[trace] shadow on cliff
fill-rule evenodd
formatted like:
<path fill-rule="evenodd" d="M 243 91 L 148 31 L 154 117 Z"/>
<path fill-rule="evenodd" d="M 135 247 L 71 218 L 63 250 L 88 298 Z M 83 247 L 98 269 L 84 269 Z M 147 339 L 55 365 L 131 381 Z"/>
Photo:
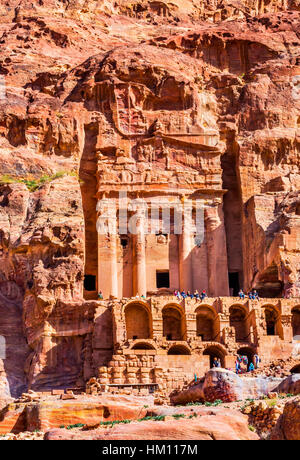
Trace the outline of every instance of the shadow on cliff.
<path fill-rule="evenodd" d="M 96 177 L 97 169 L 96 146 L 98 133 L 99 129 L 96 123 L 85 125 L 85 142 L 81 159 L 80 164 L 79 174 L 81 182 L 81 190 L 84 219 L 85 229 L 85 273 L 96 277 L 97 280 L 98 262 L 98 253 L 95 249 L 98 244 L 98 237 L 96 229 L 96 222 L 97 216 L 96 211 L 97 201 L 96 197 L 97 189 L 97 181 Z"/>
<path fill-rule="evenodd" d="M 5 396 L 19 397 L 27 388 L 27 379 L 24 371 L 25 363 L 30 351 L 25 339 L 23 330 L 22 313 L 22 309 L 21 305 L 16 304 L 6 299 L 0 294 L 0 336 L 3 336 L 5 340 L 5 358 L 3 360 L 4 382 L 0 370 L 0 384 L 6 382 L 4 393 Z M 0 388 L 0 398 L 1 396 L 1 386 Z"/>
<path fill-rule="evenodd" d="M 47 364 L 42 370 L 43 371 L 35 375 L 30 388 L 35 391 L 49 391 L 52 389 L 66 389 L 70 387 L 79 386 L 79 379 L 83 386 L 82 375 L 82 371 L 84 363 L 83 357 L 84 355 L 84 342 L 86 335 L 81 336 L 61 337 L 52 337 L 52 348 L 45 353 L 45 357 L 44 359 Z"/>

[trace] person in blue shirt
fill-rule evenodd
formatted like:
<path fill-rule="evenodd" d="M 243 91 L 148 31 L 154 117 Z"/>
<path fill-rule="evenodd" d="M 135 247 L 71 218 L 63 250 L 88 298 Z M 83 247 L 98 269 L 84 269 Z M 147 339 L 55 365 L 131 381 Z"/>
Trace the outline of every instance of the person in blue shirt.
<path fill-rule="evenodd" d="M 202 290 L 201 295 L 200 296 L 202 301 L 207 297 L 206 290 Z"/>
<path fill-rule="evenodd" d="M 241 288 L 239 292 L 239 296 L 241 299 L 245 299 L 245 294 Z"/>
<path fill-rule="evenodd" d="M 251 362 L 249 366 L 249 372 L 253 372 L 255 369 L 254 364 Z"/>

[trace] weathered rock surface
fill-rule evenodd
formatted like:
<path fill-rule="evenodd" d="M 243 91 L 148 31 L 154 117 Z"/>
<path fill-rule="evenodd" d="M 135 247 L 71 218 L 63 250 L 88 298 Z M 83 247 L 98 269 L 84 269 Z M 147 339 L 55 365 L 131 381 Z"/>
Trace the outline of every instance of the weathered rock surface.
<path fill-rule="evenodd" d="M 96 398 L 79 396 L 74 400 L 59 400 L 50 397 L 27 403 L 11 403 L 0 412 L 0 433 L 4 434 L 9 432 L 18 433 L 21 431 L 45 431 L 55 428 L 77 424 L 90 425 L 96 425 L 103 421 L 125 420 L 134 420 L 145 417 L 147 412 L 147 407 L 153 402 L 153 398 L 138 398 L 122 396 L 105 396 Z"/>
<path fill-rule="evenodd" d="M 282 381 L 274 390 L 275 391 L 279 393 L 293 394 L 295 395 L 300 394 L 300 374 L 293 374 Z"/>
<path fill-rule="evenodd" d="M 286 404 L 282 415 L 279 419 L 276 426 L 271 434 L 270 439 L 275 440 L 300 440 L 300 397 L 297 398 L 287 403 Z"/>
<path fill-rule="evenodd" d="M 255 440 L 259 439 L 257 435 L 249 430 L 247 417 L 235 411 L 214 409 L 209 411 L 202 410 L 202 413 L 197 418 L 161 421 L 155 421 L 133 422 L 129 424 L 116 426 L 112 428 L 90 431 L 66 430 L 60 429 L 50 431 L 44 435 L 46 440 L 70 440 L 74 439 L 97 440 L 116 440 L 120 439 L 125 440 L 194 440 Z"/>
<path fill-rule="evenodd" d="M 42 2 L 10 0 L 0 4 L 0 174 L 13 176 L 13 180 L 2 178 L 0 193 L 0 334 L 6 341 L 7 358 L 0 362 L 0 396 L 19 396 L 28 386 L 38 390 L 53 387 L 82 386 L 109 357 L 111 346 L 109 332 L 105 332 L 104 345 L 92 335 L 90 323 L 98 304 L 83 299 L 84 262 L 95 267 L 95 218 L 90 210 L 95 209 L 95 153 L 103 149 L 109 157 L 111 145 L 122 148 L 121 135 L 107 106 L 111 86 L 126 82 L 136 86 L 135 101 L 139 106 L 138 123 L 143 123 L 143 111 L 151 111 L 154 122 L 159 112 L 171 120 L 193 100 L 190 121 L 217 131 L 222 149 L 221 169 L 211 162 L 207 178 L 228 191 L 224 199 L 229 271 L 243 273 L 245 290 L 256 286 L 264 296 L 300 295 L 299 229 L 300 225 L 299 163 L 299 1 L 189 1 L 156 2 L 144 1 L 99 2 L 46 0 Z M 63 170 L 66 175 L 45 182 L 38 190 L 30 192 L 26 185 L 15 180 L 50 178 Z M 186 175 L 192 169 L 181 160 Z M 207 383 L 206 392 L 209 399 L 211 385 Z M 128 127 L 128 120 L 123 119 L 121 125 Z M 92 353 L 92 340 L 98 343 Z"/>
<path fill-rule="evenodd" d="M 265 378 L 261 377 L 251 378 L 242 378 L 230 371 L 216 368 L 207 372 L 203 381 L 173 396 L 171 401 L 175 404 L 186 404 L 190 402 L 203 401 L 208 401 L 212 402 L 218 400 L 225 402 L 231 402 L 251 398 L 255 399 L 263 396 L 267 396 L 269 393 L 276 392 L 298 394 L 298 390 L 299 374 L 295 374 L 283 380 L 278 378 Z"/>

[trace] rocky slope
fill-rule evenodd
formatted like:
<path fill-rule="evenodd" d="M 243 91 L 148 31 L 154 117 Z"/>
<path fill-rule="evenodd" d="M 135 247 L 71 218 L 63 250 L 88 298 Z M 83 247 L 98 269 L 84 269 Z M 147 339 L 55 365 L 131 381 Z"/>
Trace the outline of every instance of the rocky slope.
<path fill-rule="evenodd" d="M 84 242 L 84 232 L 95 228 L 91 211 L 95 206 L 95 152 L 109 141 L 118 145 L 118 139 L 111 130 L 111 121 L 103 108 L 112 84 L 126 82 L 146 87 L 146 94 L 135 94 L 141 109 L 167 110 L 170 115 L 196 95 L 195 117 L 202 126 L 218 130 L 223 148 L 223 188 L 229 190 L 224 199 L 229 266 L 244 270 L 244 288 L 257 287 L 266 296 L 289 295 L 300 296 L 299 228 L 300 224 L 299 169 L 300 84 L 299 71 L 299 0 L 258 1 L 254 0 L 238 1 L 130 1 L 42 0 L 38 2 L 7 0 L 0 4 L 0 216 L 0 334 L 6 338 L 8 358 L 0 364 L 0 390 L 3 397 L 19 395 L 28 384 L 36 388 L 81 384 L 92 375 L 93 360 L 85 354 L 89 331 L 85 320 L 93 313 L 94 305 L 86 307 L 83 298 L 84 252 L 93 257 L 93 240 Z"/>

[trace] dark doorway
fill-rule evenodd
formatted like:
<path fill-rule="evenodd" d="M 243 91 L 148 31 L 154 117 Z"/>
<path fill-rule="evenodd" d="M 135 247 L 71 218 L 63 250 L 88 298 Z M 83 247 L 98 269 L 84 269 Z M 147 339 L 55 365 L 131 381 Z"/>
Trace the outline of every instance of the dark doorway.
<path fill-rule="evenodd" d="M 275 334 L 275 324 L 271 322 L 268 322 L 267 325 L 267 335 L 270 336 L 274 336 Z"/>
<path fill-rule="evenodd" d="M 84 289 L 87 291 L 96 291 L 96 276 L 94 275 L 85 275 L 84 280 Z"/>
<path fill-rule="evenodd" d="M 122 237 L 120 240 L 121 246 L 124 248 L 122 249 L 126 249 L 128 247 L 129 241 L 127 237 Z"/>
<path fill-rule="evenodd" d="M 157 271 L 156 274 L 156 280 L 157 288 L 169 288 L 170 286 L 169 271 Z"/>
<path fill-rule="evenodd" d="M 225 368 L 225 356 L 223 352 L 219 348 L 214 346 L 209 346 L 211 347 L 206 348 L 204 352 L 203 351 L 203 355 L 209 355 L 210 359 L 210 368 L 213 368 L 213 366 L 215 358 L 220 359 L 222 368 Z"/>
<path fill-rule="evenodd" d="M 237 272 L 232 272 L 228 274 L 229 278 L 229 284 L 230 294 L 233 296 L 238 296 L 239 290 L 240 290 L 239 277 L 239 273 Z"/>
<path fill-rule="evenodd" d="M 272 336 L 276 335 L 276 323 L 277 319 L 276 314 L 274 311 L 274 310 L 267 309 L 265 310 L 266 326 L 267 336 Z"/>
<path fill-rule="evenodd" d="M 249 359 L 248 360 L 247 370 L 249 370 L 250 363 L 253 363 L 254 365 L 254 357 L 255 351 L 253 350 L 249 347 L 243 347 L 238 350 L 237 353 L 240 356 L 245 356 Z"/>
<path fill-rule="evenodd" d="M 291 374 L 300 374 L 300 364 L 295 366 L 291 369 L 290 373 L 291 371 Z"/>

